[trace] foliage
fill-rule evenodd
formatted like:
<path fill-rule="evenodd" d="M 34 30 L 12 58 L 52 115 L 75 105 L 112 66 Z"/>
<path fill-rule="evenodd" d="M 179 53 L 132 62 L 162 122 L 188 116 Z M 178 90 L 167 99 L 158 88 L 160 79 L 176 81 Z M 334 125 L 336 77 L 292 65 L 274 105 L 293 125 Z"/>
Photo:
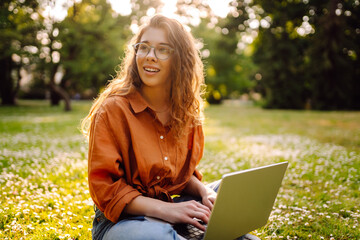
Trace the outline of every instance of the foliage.
<path fill-rule="evenodd" d="M 150 0 L 152 1 L 147 0 L 143 1 L 139 0 L 130 0 L 132 8 L 132 13 L 131 11 L 130 17 L 132 21 L 131 23 L 134 24 L 141 25 L 149 16 L 148 11 L 153 9 L 154 13 L 158 13 L 161 9 L 163 7 L 163 3 L 159 0 Z"/>
<path fill-rule="evenodd" d="M 253 89 L 256 84 L 253 77 L 255 74 L 255 67 L 249 55 L 241 54 L 236 51 L 238 40 L 237 36 L 238 30 L 231 27 L 230 24 L 233 24 L 231 20 L 225 19 L 219 22 L 216 27 L 212 26 L 211 22 L 206 19 L 202 19 L 201 23 L 197 26 L 193 26 L 192 28 L 194 36 L 200 39 L 202 47 L 201 51 L 205 67 L 207 90 L 207 100 L 211 103 L 219 103 L 225 98 L 239 98 L 240 94 L 248 93 Z"/>
<path fill-rule="evenodd" d="M 263 95 L 266 96 L 266 107 L 274 108 L 297 109 L 304 109 L 309 89 L 308 91 L 306 80 L 306 73 L 303 66 L 304 54 L 303 50 L 306 43 L 301 39 L 291 39 L 288 33 L 283 30 L 277 34 L 273 34 L 271 29 L 267 29 L 259 33 L 255 43 L 257 45 L 255 48 L 254 61 L 259 65 L 259 72 L 262 76 L 261 85 Z"/>
<path fill-rule="evenodd" d="M 259 36 L 256 42 L 254 60 L 258 64 L 263 78 L 262 82 L 263 90 L 267 101 L 266 106 L 270 108 L 310 108 L 327 110 L 328 109 L 360 109 L 359 101 L 355 96 L 360 90 L 358 69 L 360 65 L 358 57 L 360 53 L 359 44 L 360 32 L 358 28 L 359 18 L 359 1 L 340 1 L 336 0 L 320 1 L 267 1 L 257 0 L 253 3 L 260 5 L 265 12 L 261 16 L 271 18 L 271 28 L 259 28 Z"/>
<path fill-rule="evenodd" d="M 274 110 L 270 111 L 248 106 L 219 105 L 206 108 L 205 139 L 205 153 L 199 167 L 204 176 L 204 181 L 211 182 L 221 177 L 223 173 L 289 160 L 289 166 L 284 181 L 268 223 L 263 227 L 253 232 L 261 238 L 286 239 L 360 239 L 359 227 L 360 213 L 359 205 L 360 151 L 359 112 L 315 112 Z M 93 205 L 87 186 L 87 143 L 78 129 L 80 119 L 86 115 L 92 102 L 73 102 L 73 112 L 62 113 L 61 106 L 51 107 L 44 101 L 20 101 L 19 107 L 0 107 L 0 202 L 0 239 L 90 239 L 93 214 Z"/>
<path fill-rule="evenodd" d="M 316 31 L 310 38 L 311 44 L 309 48 L 309 63 L 308 70 L 311 74 L 311 79 L 317 79 L 310 83 L 312 91 L 312 103 L 314 108 L 330 110 L 335 109 L 360 109 L 360 102 L 357 95 L 360 91 L 360 84 L 358 80 L 360 77 L 360 31 L 359 27 L 360 17 L 360 5 L 358 1 L 340 1 L 332 0 L 325 2 L 319 1 L 316 5 L 311 4 L 309 9 L 316 9 L 314 15 L 310 17 L 310 21 L 314 24 Z M 315 64 L 318 67 L 314 68 Z"/>
<path fill-rule="evenodd" d="M 20 85 L 20 69 L 23 67 L 29 67 L 32 62 L 32 58 L 37 55 L 37 47 L 38 43 L 36 39 L 36 34 L 38 30 L 42 28 L 41 17 L 37 12 L 38 8 L 38 2 L 34 0 L 18 1 L 5 0 L 0 2 L 0 74 L 0 96 L 4 105 L 11 104 L 9 105 L 15 104 L 15 98 Z"/>
<path fill-rule="evenodd" d="M 73 95 L 76 93 L 82 93 L 86 90 L 90 91 L 92 97 L 96 96 L 99 89 L 105 85 L 115 74 L 115 68 L 119 63 L 124 54 L 125 46 L 130 36 L 130 18 L 119 15 L 115 15 L 109 3 L 105 0 L 88 0 L 75 3 L 68 11 L 68 15 L 62 22 L 55 25 L 58 29 L 59 33 L 58 40 L 61 42 L 62 46 L 59 50 L 61 57 L 60 63 L 65 73 L 62 80 L 67 88 Z"/>
<path fill-rule="evenodd" d="M 205 65 L 206 81 L 208 85 L 207 98 L 210 103 L 219 103 L 226 98 L 238 98 L 243 95 L 257 96 L 261 93 L 264 106 L 268 108 L 303 109 L 360 109 L 360 102 L 357 95 L 360 90 L 360 59 L 359 0 L 353 0 L 314 0 L 238 1 L 234 0 L 230 2 L 230 13 L 224 18 L 216 17 L 207 2 L 199 0 L 178 0 L 177 6 L 180 17 L 191 29 L 195 37 L 202 40 L 199 46 Z M 65 20 L 58 21 L 46 15 L 44 10 L 56 1 L 28 0 L 24 1 L 6 0 L 1 2 L 0 18 L 1 32 L 0 54 L 1 86 L 0 90 L 3 104 L 14 104 L 16 94 L 20 86 L 21 72 L 26 69 L 33 79 L 26 92 L 44 95 L 45 90 L 50 89 L 52 104 L 58 103 L 60 95 L 65 100 L 70 110 L 70 97 L 92 98 L 98 94 L 106 83 L 116 74 L 116 68 L 124 55 L 125 45 L 137 27 L 153 14 L 161 11 L 164 4 L 160 0 L 152 1 L 131 0 L 132 13 L 127 16 L 122 16 L 114 12 L 107 0 L 93 0 L 71 1 Z"/>

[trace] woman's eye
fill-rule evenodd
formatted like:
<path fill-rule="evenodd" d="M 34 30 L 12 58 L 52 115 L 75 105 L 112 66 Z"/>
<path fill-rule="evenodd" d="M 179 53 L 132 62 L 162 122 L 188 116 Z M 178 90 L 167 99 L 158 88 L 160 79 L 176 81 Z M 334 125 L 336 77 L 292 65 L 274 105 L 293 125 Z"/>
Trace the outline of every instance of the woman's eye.
<path fill-rule="evenodd" d="M 169 48 L 164 47 L 160 47 L 159 49 L 158 47 L 158 51 L 162 53 L 168 53 L 169 52 Z"/>
<path fill-rule="evenodd" d="M 143 51 L 148 49 L 149 48 L 145 45 L 140 45 L 139 48 L 139 50 Z"/>

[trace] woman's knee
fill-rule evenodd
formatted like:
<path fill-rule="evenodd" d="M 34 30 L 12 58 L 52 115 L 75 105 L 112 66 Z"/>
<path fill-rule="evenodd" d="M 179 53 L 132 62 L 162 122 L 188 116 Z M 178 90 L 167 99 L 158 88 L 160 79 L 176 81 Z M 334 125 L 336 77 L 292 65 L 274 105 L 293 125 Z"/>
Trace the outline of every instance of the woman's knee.
<path fill-rule="evenodd" d="M 177 235 L 175 231 L 170 224 L 149 221 L 147 220 L 126 220 L 118 223 L 111 228 L 105 235 L 103 239 L 106 240 L 117 240 L 121 239 L 128 240 L 141 240 L 145 239 L 152 240 L 165 239 L 171 240 L 178 239 Z"/>
<path fill-rule="evenodd" d="M 163 223 L 149 222 L 147 222 L 151 225 L 147 227 L 148 231 L 143 231 L 144 235 L 140 238 L 138 239 L 160 239 L 173 240 L 178 239 L 176 231 L 173 228 L 170 224 Z"/>

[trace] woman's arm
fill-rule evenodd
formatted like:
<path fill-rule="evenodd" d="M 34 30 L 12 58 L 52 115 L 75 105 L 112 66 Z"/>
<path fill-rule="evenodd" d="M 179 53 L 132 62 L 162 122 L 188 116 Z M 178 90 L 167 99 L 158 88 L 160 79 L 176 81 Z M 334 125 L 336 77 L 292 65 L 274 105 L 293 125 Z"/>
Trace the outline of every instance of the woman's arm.
<path fill-rule="evenodd" d="M 91 125 L 89 142 L 88 177 L 90 194 L 95 204 L 104 214 L 106 218 L 115 223 L 118 221 L 125 206 L 135 198 L 141 194 L 138 190 L 127 183 L 126 178 L 125 169 L 122 167 L 124 164 L 116 139 L 114 138 L 112 130 L 109 126 L 109 119 L 106 111 L 96 114 Z M 126 129 L 125 125 L 118 124 L 119 131 Z M 125 134 L 123 139 L 118 140 L 123 144 L 126 144 Z"/>
<path fill-rule="evenodd" d="M 134 215 L 143 215 L 153 217 L 164 220 L 171 223 L 187 223 L 193 225 L 201 230 L 205 231 L 205 227 L 196 220 L 197 219 L 201 220 L 207 224 L 209 219 L 210 213 L 210 209 L 206 206 L 199 203 L 195 201 L 188 201 L 179 203 L 175 203 L 165 202 L 160 200 L 147 197 L 143 196 L 139 196 L 134 199 L 125 207 L 124 212 Z"/>
<path fill-rule="evenodd" d="M 211 189 L 205 186 L 198 178 L 193 175 L 192 175 L 184 190 L 182 191 L 190 195 L 195 196 L 201 197 L 202 201 L 202 203 L 206 206 L 211 210 L 212 210 L 216 197 L 217 194 Z"/>

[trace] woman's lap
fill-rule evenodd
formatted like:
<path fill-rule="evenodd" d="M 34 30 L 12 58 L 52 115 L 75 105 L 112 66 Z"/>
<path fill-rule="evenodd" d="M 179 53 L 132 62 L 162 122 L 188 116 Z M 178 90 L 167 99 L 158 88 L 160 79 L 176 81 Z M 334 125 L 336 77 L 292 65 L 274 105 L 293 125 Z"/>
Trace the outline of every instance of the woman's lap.
<path fill-rule="evenodd" d="M 170 224 L 159 222 L 150 221 L 146 220 L 144 216 L 136 216 L 127 218 L 122 220 L 115 224 L 105 218 L 104 214 L 97 208 L 95 212 L 95 217 L 92 230 L 93 240 L 117 240 L 122 239 L 126 240 L 145 239 L 179 239 L 176 232 Z M 192 200 L 201 200 L 190 196 L 182 196 L 177 198 L 174 198 L 174 202 L 180 202 Z M 211 188 L 215 191 L 217 191 L 220 181 L 217 181 L 208 185 Z"/>
<path fill-rule="evenodd" d="M 145 239 L 154 240 L 162 239 L 167 240 L 178 240 L 177 234 L 170 224 L 158 222 L 150 221 L 146 220 L 142 215 L 133 219 L 128 219 L 120 221 L 110 228 L 105 234 L 103 238 L 105 240 L 117 240 L 121 239 L 134 240 L 141 240 Z"/>

